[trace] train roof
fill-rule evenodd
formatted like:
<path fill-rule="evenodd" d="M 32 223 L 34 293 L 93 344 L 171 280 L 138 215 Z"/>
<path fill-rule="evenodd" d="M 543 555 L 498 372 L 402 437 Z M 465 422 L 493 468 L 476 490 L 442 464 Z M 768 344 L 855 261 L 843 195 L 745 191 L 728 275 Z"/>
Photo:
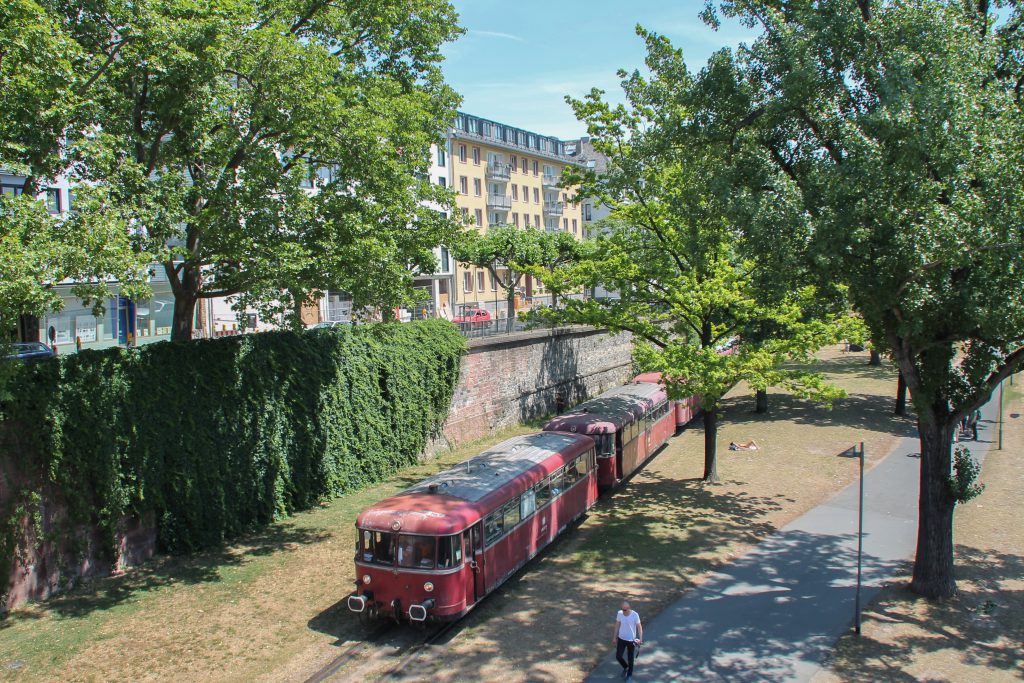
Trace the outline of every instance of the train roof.
<path fill-rule="evenodd" d="M 578 405 L 570 412 L 554 418 L 545 425 L 544 430 L 550 430 L 589 433 L 613 432 L 641 416 L 666 398 L 665 388 L 657 384 L 637 382 L 616 387 Z"/>
<path fill-rule="evenodd" d="M 358 517 L 358 527 L 386 530 L 400 530 L 407 533 L 448 534 L 460 531 L 476 521 L 520 490 L 533 485 L 561 466 L 561 461 L 549 462 L 557 455 L 563 455 L 567 461 L 593 447 L 593 440 L 584 436 L 550 431 L 515 437 L 505 441 L 449 469 L 428 478 L 370 507 Z"/>

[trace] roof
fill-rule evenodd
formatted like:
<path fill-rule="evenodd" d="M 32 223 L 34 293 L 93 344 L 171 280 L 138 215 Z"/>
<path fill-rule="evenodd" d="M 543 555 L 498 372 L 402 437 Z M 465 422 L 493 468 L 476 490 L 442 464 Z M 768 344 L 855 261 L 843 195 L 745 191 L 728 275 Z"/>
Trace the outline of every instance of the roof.
<path fill-rule="evenodd" d="M 557 417 L 547 423 L 543 429 L 584 433 L 601 433 L 614 432 L 643 414 L 667 398 L 664 387 L 651 383 L 631 383 L 611 389 L 595 398 L 579 404 L 570 412 Z"/>
<path fill-rule="evenodd" d="M 392 529 L 397 520 L 402 531 L 409 533 L 447 534 L 460 532 L 512 495 L 514 491 L 534 484 L 562 465 L 562 460 L 569 460 L 593 447 L 594 443 L 589 437 L 547 431 L 512 438 L 449 469 L 425 479 L 396 495 L 383 500 L 363 512 L 356 521 L 359 528 Z"/>

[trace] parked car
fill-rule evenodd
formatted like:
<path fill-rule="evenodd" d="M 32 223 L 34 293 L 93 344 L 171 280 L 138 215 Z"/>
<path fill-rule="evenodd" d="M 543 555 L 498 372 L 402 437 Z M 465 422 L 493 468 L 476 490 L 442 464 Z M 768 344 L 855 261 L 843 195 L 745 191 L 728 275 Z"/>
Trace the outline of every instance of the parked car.
<path fill-rule="evenodd" d="M 49 347 L 40 342 L 16 342 L 9 345 L 9 352 L 3 356 L 4 360 L 21 360 L 45 358 L 52 358 L 55 354 Z"/>
<path fill-rule="evenodd" d="M 453 322 L 461 327 L 469 326 L 474 328 L 483 327 L 492 320 L 491 314 L 488 310 L 479 308 L 469 308 L 464 310 L 461 314 L 453 319 Z"/>
<path fill-rule="evenodd" d="M 311 329 L 327 329 L 331 328 L 347 326 L 351 326 L 352 323 L 348 321 L 324 321 L 313 325 Z"/>

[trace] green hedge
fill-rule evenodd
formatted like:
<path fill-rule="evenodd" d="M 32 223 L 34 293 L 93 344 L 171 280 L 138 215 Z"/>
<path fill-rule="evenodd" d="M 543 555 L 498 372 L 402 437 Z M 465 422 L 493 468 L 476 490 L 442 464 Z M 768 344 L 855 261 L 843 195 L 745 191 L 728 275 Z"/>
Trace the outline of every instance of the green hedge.
<path fill-rule="evenodd" d="M 4 407 L 6 429 L 19 431 L 19 452 L 8 454 L 18 472 L 31 474 L 43 490 L 56 490 L 67 502 L 72 523 L 98 526 L 113 541 L 118 523 L 127 515 L 156 515 L 160 549 L 175 554 L 210 547 L 320 501 L 378 480 L 415 460 L 446 419 L 465 342 L 449 322 L 430 321 L 403 325 L 385 324 L 300 332 L 275 332 L 187 343 L 159 343 L 131 350 L 86 351 L 51 362 L 23 364 L 10 387 L 17 399 Z M 16 527 L 12 514 L 24 514 L 24 506 L 9 505 L 1 520 L 8 535 Z M 10 559 L 12 538 L 5 538 L 0 567 Z M 34 492 L 22 490 L 20 501 Z"/>

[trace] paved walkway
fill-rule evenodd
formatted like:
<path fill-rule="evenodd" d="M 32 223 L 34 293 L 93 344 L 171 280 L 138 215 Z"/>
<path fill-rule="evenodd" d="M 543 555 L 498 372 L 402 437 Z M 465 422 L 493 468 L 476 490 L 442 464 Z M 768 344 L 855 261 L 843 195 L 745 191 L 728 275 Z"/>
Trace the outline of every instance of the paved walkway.
<path fill-rule="evenodd" d="M 646 642 L 638 658 L 635 678 L 638 683 L 651 681 L 700 682 L 806 681 L 817 672 L 836 640 L 852 627 L 855 603 L 858 483 L 853 483 L 830 500 L 793 521 L 745 555 L 724 568 L 644 625 Z M 919 449 L 917 438 L 901 438 L 888 456 L 866 473 L 862 605 L 866 605 L 913 555 L 916 543 Z M 982 432 L 973 452 L 981 459 L 996 439 L 996 400 L 983 408 Z M 612 651 L 586 680 L 593 682 L 620 681 L 621 670 Z"/>

